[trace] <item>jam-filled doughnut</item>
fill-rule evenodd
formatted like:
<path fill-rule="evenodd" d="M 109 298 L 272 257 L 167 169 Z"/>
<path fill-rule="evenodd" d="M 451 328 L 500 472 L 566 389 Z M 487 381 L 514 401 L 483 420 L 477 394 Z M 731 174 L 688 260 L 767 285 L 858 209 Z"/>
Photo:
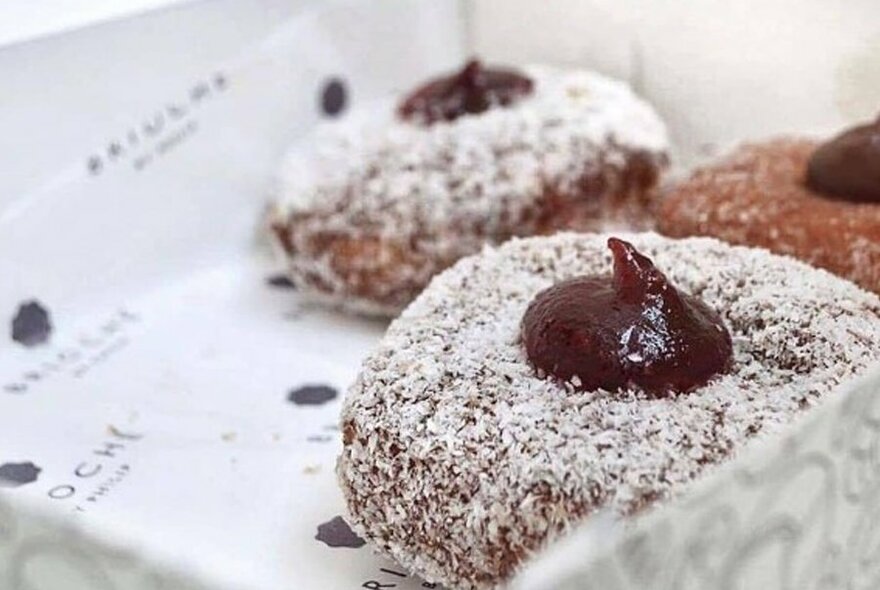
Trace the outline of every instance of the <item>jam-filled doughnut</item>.
<path fill-rule="evenodd" d="M 461 261 L 440 275 L 391 325 L 379 348 L 368 357 L 345 402 L 341 420 L 344 447 L 336 469 L 355 527 L 385 553 L 428 579 L 451 588 L 492 588 L 507 580 L 530 554 L 577 522 L 603 509 L 624 518 L 683 492 L 691 481 L 737 452 L 750 441 L 778 431 L 880 357 L 880 299 L 849 282 L 796 260 L 707 238 L 671 239 L 650 233 L 619 236 L 562 233 L 554 236 L 517 239 Z"/>
<path fill-rule="evenodd" d="M 621 83 L 590 72 L 534 67 L 518 70 L 487 67 L 472 61 L 459 72 L 427 82 L 396 105 L 373 104 L 351 114 L 347 119 L 322 126 L 310 142 L 290 152 L 279 178 L 277 204 L 272 208 L 270 228 L 285 257 L 290 277 L 304 293 L 328 304 L 364 313 L 394 315 L 425 287 L 431 277 L 462 257 L 511 237 L 550 233 L 561 228 L 645 227 L 653 223 L 647 211 L 659 176 L 667 161 L 667 139 L 664 125 L 652 109 Z"/>
<path fill-rule="evenodd" d="M 851 129 L 824 144 L 807 138 L 781 138 L 741 146 L 719 161 L 698 169 L 685 181 L 671 190 L 659 207 L 658 224 L 660 231 L 671 236 L 709 235 L 732 243 L 763 247 L 778 253 L 790 255 L 850 279 L 866 289 L 880 293 L 880 125 L 880 121 Z"/>

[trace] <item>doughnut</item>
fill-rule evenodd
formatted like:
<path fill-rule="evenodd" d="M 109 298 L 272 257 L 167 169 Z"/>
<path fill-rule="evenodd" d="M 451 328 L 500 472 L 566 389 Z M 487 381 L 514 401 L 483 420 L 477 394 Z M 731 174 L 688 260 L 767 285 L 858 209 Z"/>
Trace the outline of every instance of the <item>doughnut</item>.
<path fill-rule="evenodd" d="M 697 169 L 683 182 L 671 189 L 658 206 L 657 220 L 659 232 L 674 237 L 704 235 L 718 238 L 734 244 L 762 247 L 777 253 L 791 256 L 844 277 L 873 292 L 880 292 L 880 153 L 873 164 L 864 154 L 852 156 L 852 146 L 846 148 L 851 156 L 834 156 L 835 142 L 824 144 L 809 138 L 783 137 L 740 146 L 719 160 Z M 873 194 L 861 184 L 869 180 L 876 186 Z"/>
<path fill-rule="evenodd" d="M 644 228 L 653 224 L 651 210 L 655 186 L 668 161 L 666 128 L 653 110 L 624 84 L 590 72 L 535 66 L 521 72 L 483 67 L 472 61 L 461 72 L 428 82 L 397 105 L 383 102 L 365 105 L 342 120 L 321 124 L 312 136 L 289 152 L 279 175 L 268 226 L 291 279 L 308 299 L 357 313 L 392 317 L 414 298 L 433 276 L 460 258 L 516 236 L 552 233 L 560 229 Z"/>
<path fill-rule="evenodd" d="M 617 235 L 562 233 L 544 237 L 518 238 L 463 259 L 439 275 L 391 325 L 377 349 L 366 358 L 341 412 L 343 447 L 336 469 L 354 528 L 384 554 L 428 580 L 450 588 L 495 588 L 509 580 L 530 555 L 600 510 L 624 521 L 687 490 L 690 483 L 737 453 L 746 444 L 778 432 L 844 382 L 860 374 L 880 356 L 880 298 L 836 276 L 793 259 L 708 238 L 671 239 L 650 232 Z M 559 293 L 575 294 L 586 302 L 585 317 L 576 318 Z M 558 365 L 541 368 L 550 348 L 539 346 L 545 336 L 557 347 Z M 608 327 L 623 335 L 617 345 L 594 346 Z M 597 313 L 604 296 L 597 284 L 610 288 L 606 303 L 622 298 L 629 303 Z M 568 375 L 564 365 L 574 355 L 588 359 Z M 664 326 L 671 326 L 673 340 L 655 348 Z M 593 296 L 577 292 L 578 281 L 594 281 Z M 656 312 L 663 318 L 653 333 L 643 322 Z M 632 348 L 633 325 L 641 345 Z M 665 353 L 675 362 L 662 366 Z"/>

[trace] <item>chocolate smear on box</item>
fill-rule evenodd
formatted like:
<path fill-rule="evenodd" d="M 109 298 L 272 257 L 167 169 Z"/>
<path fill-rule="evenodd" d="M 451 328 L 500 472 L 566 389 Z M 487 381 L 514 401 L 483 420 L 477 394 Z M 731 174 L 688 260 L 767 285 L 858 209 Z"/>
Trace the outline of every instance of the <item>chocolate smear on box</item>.
<path fill-rule="evenodd" d="M 346 110 L 348 99 L 348 93 L 344 81 L 338 78 L 330 78 L 324 85 L 322 89 L 320 101 L 321 109 L 324 115 L 331 117 L 335 117 L 340 115 Z"/>
<path fill-rule="evenodd" d="M 295 290 L 296 286 L 287 275 L 282 274 L 279 274 L 268 277 L 266 280 L 266 282 L 269 286 L 281 289 L 288 289 Z"/>
<path fill-rule="evenodd" d="M 290 391 L 287 398 L 289 402 L 301 406 L 309 406 L 322 405 L 335 399 L 338 397 L 338 389 L 327 385 L 306 385 L 294 389 Z"/>
<path fill-rule="evenodd" d="M 13 488 L 22 486 L 34 482 L 38 479 L 41 469 L 31 462 L 23 462 L 19 463 L 5 463 L 0 466 L 0 488 Z"/>
<path fill-rule="evenodd" d="M 355 533 L 341 516 L 337 516 L 326 522 L 318 525 L 315 539 L 324 543 L 329 547 L 358 548 L 364 545 L 365 541 Z"/>
<path fill-rule="evenodd" d="M 45 343 L 49 340 L 52 330 L 50 315 L 48 309 L 34 299 L 20 305 L 12 321 L 11 328 L 11 336 L 14 341 L 26 347 L 34 347 Z"/>

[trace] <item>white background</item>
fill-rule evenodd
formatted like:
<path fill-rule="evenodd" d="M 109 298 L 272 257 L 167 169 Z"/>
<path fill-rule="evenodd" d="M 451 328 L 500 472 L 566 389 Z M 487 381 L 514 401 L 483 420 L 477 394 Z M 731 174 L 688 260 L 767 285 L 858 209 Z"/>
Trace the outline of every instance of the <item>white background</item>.
<path fill-rule="evenodd" d="M 35 38 L 78 27 L 138 13 L 155 8 L 181 3 L 187 0 L 0 0 L 0 46 Z"/>

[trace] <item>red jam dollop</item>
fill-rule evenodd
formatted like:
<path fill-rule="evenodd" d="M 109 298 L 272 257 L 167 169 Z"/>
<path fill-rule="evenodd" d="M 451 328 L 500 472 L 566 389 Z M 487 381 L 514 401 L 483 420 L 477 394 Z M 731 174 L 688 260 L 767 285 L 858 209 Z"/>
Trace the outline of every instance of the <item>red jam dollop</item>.
<path fill-rule="evenodd" d="M 872 123 L 858 126 L 848 130 L 819 146 L 813 154 L 808 164 L 807 181 L 809 188 L 830 198 L 862 203 L 880 203 L 880 118 Z"/>
<path fill-rule="evenodd" d="M 459 71 L 451 75 L 431 80 L 417 89 L 400 104 L 397 112 L 402 119 L 423 123 L 428 125 L 441 121 L 452 121 L 466 114 L 478 114 L 497 106 L 509 106 L 519 99 L 528 95 L 533 91 L 533 81 L 520 73 L 510 69 L 491 68 L 485 67 L 479 60 L 471 60 Z"/>
<path fill-rule="evenodd" d="M 611 391 L 637 387 L 654 399 L 692 391 L 730 368 L 733 356 L 731 336 L 717 313 L 698 298 L 678 291 L 647 257 L 640 254 L 630 243 L 611 237 L 607 242 L 613 257 L 613 275 L 576 277 L 559 283 L 539 293 L 529 305 L 522 322 L 522 334 L 528 359 L 537 370 L 584 391 L 602 389 Z"/>

